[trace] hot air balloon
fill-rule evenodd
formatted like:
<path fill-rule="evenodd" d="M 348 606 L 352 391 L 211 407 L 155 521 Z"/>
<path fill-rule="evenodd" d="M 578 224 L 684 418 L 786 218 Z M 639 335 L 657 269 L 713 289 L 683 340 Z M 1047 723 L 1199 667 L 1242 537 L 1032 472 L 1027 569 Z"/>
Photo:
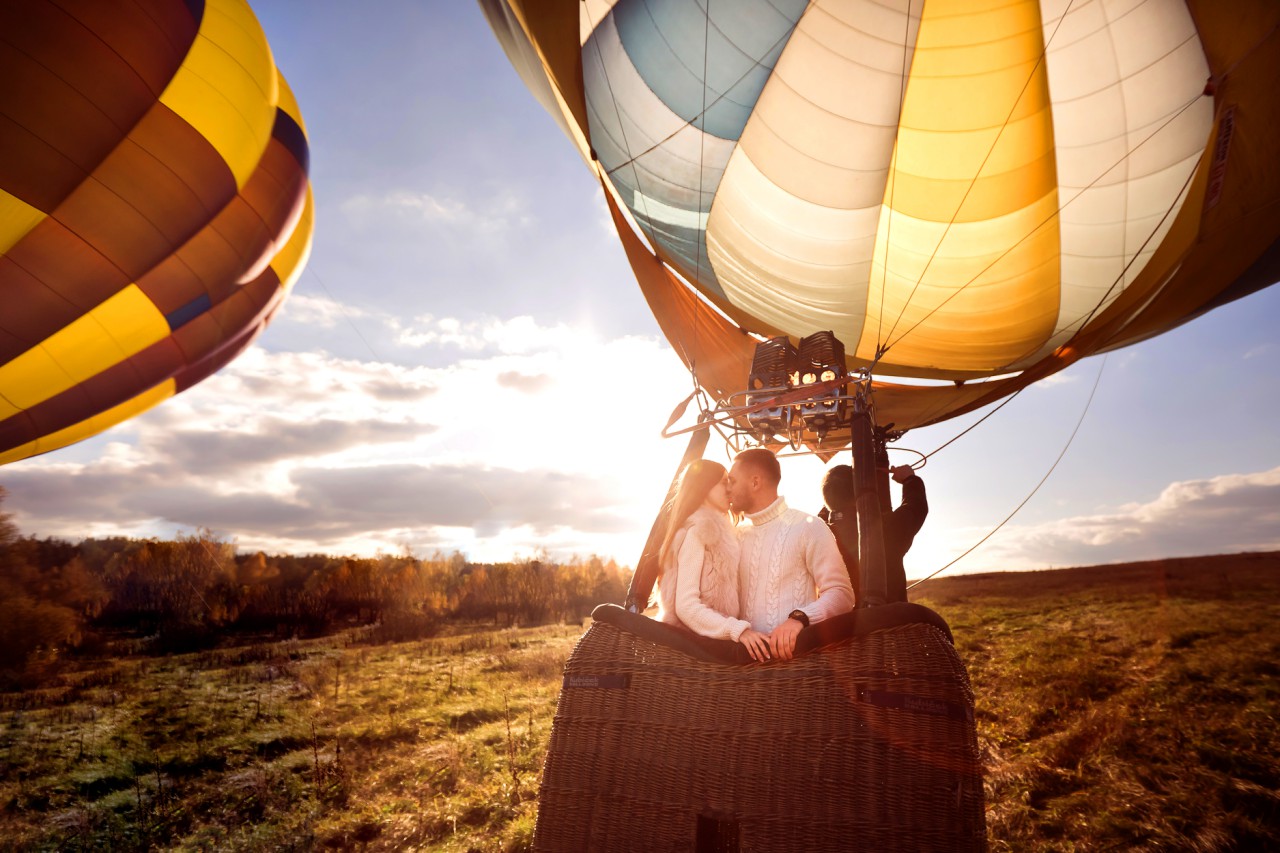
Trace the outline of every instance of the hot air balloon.
<path fill-rule="evenodd" d="M 1222 4 L 1201 0 L 1135 0 L 1115 4 L 1066 0 L 735 0 L 480 0 L 510 60 L 598 177 L 627 257 L 658 324 L 708 400 L 699 428 L 713 421 L 765 443 L 791 442 L 824 452 L 852 443 L 860 502 L 877 503 L 875 469 L 890 433 L 932 424 L 990 404 L 1087 356 L 1149 338 L 1280 279 L 1279 6 L 1266 0 Z M 861 783 L 819 759 L 792 773 L 795 755 L 765 753 L 793 795 L 768 803 L 737 783 L 735 758 L 718 761 L 719 775 L 667 753 L 653 758 L 636 738 L 683 738 L 673 752 L 688 753 L 709 719 L 696 712 L 699 678 L 738 678 L 714 668 L 672 684 L 695 666 L 631 614 L 605 613 L 570 660 L 547 765 L 536 847 L 554 849 L 619 849 L 609 831 L 642 833 L 656 848 L 696 838 L 721 849 L 849 849 L 981 849 L 984 840 L 971 734 L 897 737 L 922 718 L 972 713 L 971 695 L 960 665 L 948 695 L 929 693 L 930 667 L 955 652 L 933 642 L 920 613 L 887 630 L 888 615 L 863 612 L 861 627 L 816 668 L 828 672 L 822 709 L 841 721 L 812 735 L 869 757 Z M 704 697 L 719 709 L 747 698 L 789 708 L 786 666 L 770 667 L 773 688 Z M 584 770 L 582 744 L 606 735 L 620 756 L 600 777 Z M 875 520 L 859 544 L 864 572 L 876 563 Z M 912 812 L 912 803 L 949 799 L 957 808 L 945 816 Z M 899 628 L 916 632 L 893 651 L 875 645 Z M 608 777 L 639 794 L 591 794 Z M 938 772 L 917 778 L 895 775 L 923 760 Z M 647 602 L 652 573 L 632 591 L 631 605 Z M 916 796 L 890 802 L 888 792 L 918 784 Z M 694 730 L 659 708 L 675 702 Z M 822 822 L 838 829 L 834 843 L 811 827 Z M 787 721 L 804 729 L 813 720 L 798 712 Z M 655 705 L 639 708 L 641 682 Z"/>
<path fill-rule="evenodd" d="M 244 0 L 148 0 L 126 3 L 25 1 L 0 3 L 0 118 L 0 463 L 15 461 L 84 439 L 155 405 L 209 376 L 249 346 L 280 305 L 308 258 L 313 228 L 306 131 L 294 96 L 275 65 L 264 34 Z"/>
<path fill-rule="evenodd" d="M 634 271 L 664 333 L 710 394 L 727 395 L 745 386 L 756 336 L 804 336 L 829 329 L 844 343 L 849 368 L 874 366 L 875 376 L 910 377 L 914 384 L 877 383 L 877 418 L 905 430 L 971 411 L 1088 355 L 1146 339 L 1280 278 L 1280 178 L 1273 141 L 1278 118 L 1274 4 L 1139 0 L 1113 9 L 1094 3 L 1028 2 L 668 2 L 566 3 L 487 0 L 483 5 L 511 60 L 600 177 Z"/>

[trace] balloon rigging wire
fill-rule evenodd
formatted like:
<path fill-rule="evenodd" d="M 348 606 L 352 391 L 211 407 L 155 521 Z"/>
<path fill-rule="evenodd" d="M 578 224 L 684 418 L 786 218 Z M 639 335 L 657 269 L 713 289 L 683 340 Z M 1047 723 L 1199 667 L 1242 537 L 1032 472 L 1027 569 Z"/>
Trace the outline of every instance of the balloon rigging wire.
<path fill-rule="evenodd" d="M 985 421 L 1018 396 L 1025 390 L 1027 386 L 1023 386 L 1003 400 L 999 405 L 992 409 L 968 427 L 932 451 L 926 454 L 922 454 L 922 463 L 929 458 L 942 450 L 959 439 Z"/>
<path fill-rule="evenodd" d="M 694 230 L 695 272 L 695 285 L 701 285 L 701 261 L 706 245 L 706 225 L 702 222 L 703 184 L 705 169 L 705 146 L 707 135 L 705 120 L 707 109 L 709 50 L 710 10 L 711 0 L 706 0 L 704 15 L 704 32 L 702 82 L 702 109 L 700 115 L 704 123 L 699 135 L 698 190 L 696 208 L 696 220 L 697 226 Z M 693 319 L 693 340 L 692 345 L 696 358 L 701 311 L 695 311 Z M 691 372 L 696 370 L 696 361 L 688 361 Z M 709 208 L 707 215 L 709 223 Z"/>
<path fill-rule="evenodd" d="M 1087 325 L 1101 308 L 1115 288 L 1123 279 L 1142 252 L 1162 226 L 1164 222 L 1172 212 L 1177 203 L 1178 199 L 1182 197 L 1195 174 L 1195 170 L 1192 170 L 1184 182 L 1183 186 L 1161 219 L 1156 225 L 1135 254 L 1126 264 L 1119 274 L 1108 289 L 1091 309 L 1079 318 L 1069 324 L 1065 328 L 1076 326 L 1082 328 Z M 924 461 L 963 436 L 993 415 L 1019 395 L 1028 386 L 1024 385 L 1005 399 L 997 406 L 967 428 L 928 454 L 924 455 Z M 1034 349 L 1028 351 L 1018 358 L 1013 360 L 1013 363 L 1020 361 L 1034 353 Z M 1183 107 L 1178 114 L 1179 115 L 1192 105 L 1195 101 L 1193 100 Z M 1176 115 L 1168 121 L 1171 121 L 1178 116 Z M 1078 197 L 1079 193 L 1072 200 Z M 908 334 L 911 330 L 912 329 L 908 329 Z M 1066 204 L 1061 207 L 1065 208 Z"/>
<path fill-rule="evenodd" d="M 616 171 L 637 161 L 663 146 L 697 121 L 704 119 L 706 112 L 728 97 L 731 92 L 756 69 L 763 67 L 763 59 L 757 59 L 729 86 L 708 105 L 705 101 L 705 67 L 704 71 L 704 104 L 702 112 L 683 123 L 668 135 L 637 154 L 609 169 L 605 170 L 605 174 L 610 176 Z M 795 29 L 794 25 L 774 42 L 763 56 L 769 56 L 791 36 Z M 809 0 L 805 12 L 814 5 L 814 0 Z"/>
<path fill-rule="evenodd" d="M 1052 474 L 1067 452 L 1082 425 L 1097 391 L 1108 357 L 1104 355 L 1093 385 L 1082 412 L 1074 428 L 1061 451 L 1048 470 L 1028 495 L 993 529 L 961 554 L 940 568 L 923 578 L 917 580 L 907 586 L 909 590 L 934 577 L 954 565 L 987 541 L 1009 521 L 1031 500 Z"/>
<path fill-rule="evenodd" d="M 206 552 L 218 567 L 220 571 L 226 574 L 226 568 L 221 561 L 212 551 L 208 546 L 202 535 L 198 540 Z M 189 576 L 186 576 L 184 579 L 202 603 L 209 614 L 213 616 L 213 610 L 198 588 L 194 585 Z M 186 575 L 190 573 L 183 573 Z"/>
<path fill-rule="evenodd" d="M 357 336 L 365 345 L 373 356 L 379 361 L 384 361 L 358 327 L 348 313 L 344 304 L 335 297 L 318 273 L 314 269 L 314 265 L 308 265 L 307 270 L 320 285 L 330 300 L 338 309 Z"/>
<path fill-rule="evenodd" d="M 1071 325 L 1078 324 L 1080 329 L 1084 328 L 1102 308 L 1107 299 L 1128 273 L 1130 268 L 1137 260 L 1150 242 L 1155 238 L 1156 234 L 1173 212 L 1174 208 L 1183 197 L 1196 173 L 1196 169 L 1191 169 L 1188 174 L 1181 189 L 1156 225 L 1121 271 L 1108 289 L 1088 313 Z M 1190 102 L 1179 114 L 1189 108 Z"/>
<path fill-rule="evenodd" d="M 600 40 L 593 35 L 590 40 L 595 46 L 598 62 L 609 93 L 621 139 L 621 149 L 629 153 L 630 147 L 616 94 L 615 95 L 600 45 Z M 636 217 L 636 224 L 655 247 L 655 255 L 659 240 L 659 231 L 652 226 L 653 218 L 647 206 L 647 197 L 641 190 L 641 184 L 634 157 L 620 165 L 631 165 L 635 187 L 635 195 L 639 197 L 645 219 L 649 226 L 648 230 Z M 593 145 L 591 151 L 592 160 L 599 162 Z"/>
<path fill-rule="evenodd" d="M 1010 123 L 1023 97 L 1027 92 L 1038 71 L 1045 63 L 1048 49 L 1069 13 L 1075 0 L 1071 0 L 1059 19 L 1049 39 L 1045 40 L 1039 54 L 1018 95 L 1014 100 L 1001 126 L 977 170 L 971 179 L 950 220 L 944 229 L 919 276 L 882 344 L 878 345 L 878 356 L 888 350 L 891 345 L 888 341 L 892 336 L 946 239 L 959 214 Z M 972 283 L 972 279 L 943 301 L 938 307 Z M 888 246 L 886 246 L 885 266 L 888 266 Z M 916 327 L 917 323 L 904 336 Z"/>
<path fill-rule="evenodd" d="M 891 233 L 895 209 L 896 186 L 897 182 L 891 173 L 890 178 L 889 201 L 886 226 L 885 255 L 881 266 L 882 276 L 880 302 L 877 321 L 876 350 L 872 368 L 878 363 L 881 352 L 883 322 L 887 288 L 887 274 L 889 250 L 892 245 Z M 908 5 L 905 17 L 899 102 L 894 132 L 893 150 L 895 153 L 900 132 L 908 74 L 907 58 L 909 51 L 912 1 L 908 0 Z M 923 0 L 921 0 L 921 17 L 923 14 Z"/>

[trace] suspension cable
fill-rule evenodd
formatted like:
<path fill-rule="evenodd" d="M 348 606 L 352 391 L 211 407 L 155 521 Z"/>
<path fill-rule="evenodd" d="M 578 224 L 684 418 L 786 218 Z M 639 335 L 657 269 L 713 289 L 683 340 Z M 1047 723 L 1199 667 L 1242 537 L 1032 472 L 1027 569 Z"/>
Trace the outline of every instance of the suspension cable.
<path fill-rule="evenodd" d="M 1026 385 L 1004 399 L 999 405 L 992 409 L 968 427 L 929 453 L 922 454 L 921 467 L 923 467 L 923 462 L 959 439 L 982 423 L 1001 409 L 1022 393 Z"/>
<path fill-rule="evenodd" d="M 699 136 L 698 175 L 698 190 L 695 211 L 695 227 L 693 231 L 693 241 L 695 254 L 695 286 L 701 286 L 701 263 L 706 244 L 706 227 L 702 219 L 703 195 L 703 185 L 705 169 L 705 151 L 707 135 L 705 120 L 707 108 L 709 53 L 709 32 L 711 27 L 710 0 L 706 0 L 704 19 L 704 31 L 702 85 L 702 109 L 699 115 L 704 117 L 704 123 Z M 701 311 L 695 311 L 693 318 L 693 337 L 692 348 L 697 354 Z M 690 360 L 690 370 L 696 369 L 696 362 Z"/>
<path fill-rule="evenodd" d="M 913 324 L 897 340 L 883 344 L 881 355 L 906 337 L 1003 259 L 1051 221 L 1060 216 L 1063 211 L 1083 195 L 1085 191 L 1091 189 L 1113 170 L 1130 158 L 1144 145 L 1204 96 L 1200 93 L 1193 97 L 1174 114 L 1139 143 L 1127 152 L 1114 164 L 1102 172 L 1089 184 L 1079 190 L 1073 197 L 1044 219 L 971 278 Z M 1119 282 L 1123 281 L 1125 275 L 1147 245 L 1176 206 L 1183 195 L 1181 190 L 1169 206 L 1164 215 L 1135 255 L 1128 261 L 1118 277 L 1096 305 L 1083 316 L 1091 317 L 1103 304 Z M 1196 174 L 1193 168 L 1189 173 L 1183 189 Z"/>
<path fill-rule="evenodd" d="M 313 266 L 308 265 L 308 270 L 324 291 L 329 298 L 338 308 L 343 317 L 373 356 L 380 362 L 386 361 L 377 352 L 369 341 L 362 333 L 346 309 L 345 305 L 335 297 Z"/>
<path fill-rule="evenodd" d="M 964 205 L 1009 125 L 1023 97 L 1031 85 L 1038 71 L 1045 62 L 1049 48 L 1070 11 L 1075 0 L 1071 0 L 1061 16 L 1049 38 L 1044 43 L 1037 59 L 1009 110 L 1006 117 L 977 170 L 971 179 L 950 220 L 944 229 L 897 317 L 885 338 L 883 345 L 878 342 L 877 351 L 883 346 L 885 352 L 889 347 L 888 340 L 892 336 L 943 244 Z M 960 288 L 961 291 L 970 284 L 972 280 Z M 886 267 L 889 253 L 886 246 Z"/>
<path fill-rule="evenodd" d="M 925 577 L 915 581 L 906 587 L 909 590 L 945 571 L 982 545 L 996 533 L 1024 507 L 1046 482 L 1058 465 L 1071 445 L 1085 419 L 1095 395 L 1108 357 L 1104 355 L 1091 391 L 1079 418 L 1065 445 L 1046 473 L 1027 496 L 994 528 L 968 549 L 945 565 Z"/>
<path fill-rule="evenodd" d="M 613 106 L 619 132 L 621 136 L 621 146 L 624 151 L 630 153 L 630 144 L 627 139 L 625 126 L 615 92 L 614 92 L 600 45 L 600 39 L 593 36 L 590 41 L 594 43 L 598 62 Z M 636 190 L 635 194 L 640 200 L 645 219 L 649 226 L 647 230 L 638 220 L 642 232 L 646 233 L 656 248 L 659 238 L 658 230 L 652 226 L 653 218 L 648 208 L 646 195 L 641 190 L 641 184 L 638 170 L 635 165 L 635 157 L 626 162 L 631 165 Z M 595 159 L 593 146 L 592 153 Z"/>
<path fill-rule="evenodd" d="M 611 176 L 615 171 L 631 164 L 660 148 L 683 131 L 705 117 L 706 112 L 715 107 L 731 93 L 738 84 L 754 71 L 764 65 L 762 59 L 757 59 L 723 92 L 708 104 L 705 99 L 705 66 L 704 70 L 704 100 L 702 112 L 682 124 L 668 135 L 637 154 L 609 169 L 604 173 Z M 780 36 L 763 56 L 769 56 L 791 36 L 794 31 L 794 26 Z M 815 0 L 810 0 L 801 16 L 801 19 Z M 709 18 L 709 2 L 707 15 Z"/>
<path fill-rule="evenodd" d="M 882 266 L 881 296 L 877 320 L 876 351 L 876 362 L 878 362 L 883 340 L 881 336 L 884 314 L 889 250 L 892 245 L 892 224 L 894 219 L 896 190 L 897 182 L 890 173 L 889 203 L 887 212 L 885 254 Z M 901 118 L 904 105 L 908 70 L 907 66 L 908 44 L 910 37 L 911 13 L 913 4 L 912 0 L 908 0 L 904 29 L 900 92 L 894 132 L 893 151 L 896 157 L 897 144 L 901 129 Z M 920 14 L 923 16 L 923 0 Z"/>

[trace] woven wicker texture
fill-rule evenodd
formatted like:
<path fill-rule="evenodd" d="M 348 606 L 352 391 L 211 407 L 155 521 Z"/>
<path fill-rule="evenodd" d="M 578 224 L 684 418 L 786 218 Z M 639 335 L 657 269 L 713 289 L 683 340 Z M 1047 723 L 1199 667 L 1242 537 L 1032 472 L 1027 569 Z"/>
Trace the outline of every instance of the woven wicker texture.
<path fill-rule="evenodd" d="M 696 849 L 699 816 L 728 822 L 738 841 L 715 849 L 750 851 L 964 851 L 985 849 L 984 803 L 973 718 L 973 696 L 965 669 L 945 635 L 934 626 L 912 622 L 846 640 L 787 662 L 741 666 L 705 662 L 598 621 L 579 642 L 568 661 L 544 771 L 534 846 L 537 851 L 690 851 Z"/>

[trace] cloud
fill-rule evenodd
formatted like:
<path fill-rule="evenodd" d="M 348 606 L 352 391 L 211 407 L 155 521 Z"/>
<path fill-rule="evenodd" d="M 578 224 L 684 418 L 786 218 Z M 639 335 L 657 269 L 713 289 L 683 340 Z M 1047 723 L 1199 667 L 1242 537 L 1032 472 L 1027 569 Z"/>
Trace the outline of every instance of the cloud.
<path fill-rule="evenodd" d="M 1280 467 L 1258 473 L 1225 475 L 1203 480 L 1175 482 L 1167 486 L 1158 497 L 1148 503 L 1124 505 L 1108 513 L 1063 519 L 1027 527 L 1005 527 L 982 554 L 986 563 L 999 566 L 1035 567 L 1081 565 L 1170 557 L 1280 549 Z"/>
<path fill-rule="evenodd" d="M 515 371 L 506 371 L 499 374 L 496 378 L 499 385 L 506 388 L 510 388 L 533 394 L 546 390 L 555 380 L 545 374 L 533 375 L 525 375 Z"/>
<path fill-rule="evenodd" d="M 370 444 L 403 442 L 434 432 L 438 427 L 429 424 L 374 421 L 343 421 L 331 417 L 303 423 L 270 417 L 255 423 L 253 431 L 237 431 L 188 429 L 157 437 L 151 446 L 157 452 L 189 474 L 207 474 L 272 463 L 287 459 L 322 456 L 352 447 Z"/>
<path fill-rule="evenodd" d="M 568 346 L 597 345 L 593 337 L 566 323 L 543 324 L 527 314 L 504 319 L 486 315 L 469 320 L 425 314 L 409 317 L 388 312 L 365 309 L 327 298 L 294 294 L 280 323 L 331 329 L 345 323 L 364 342 L 366 350 L 380 361 L 387 361 L 388 342 L 403 356 L 432 349 L 453 358 L 460 354 L 484 356 L 501 353 L 514 355 L 562 351 Z M 300 361 L 322 355 L 295 353 Z M 357 327 L 355 319 L 362 320 Z"/>
<path fill-rule="evenodd" d="M 676 389 L 688 382 L 674 354 L 652 338 L 597 340 L 590 333 L 518 318 L 477 323 L 470 330 L 489 347 L 440 368 L 335 357 L 321 352 L 269 352 L 257 347 L 202 384 L 82 445 L 5 467 L 0 477 L 10 496 L 4 507 L 26 533 L 75 539 L 96 535 L 167 536 L 204 526 L 234 537 L 246 548 L 296 552 L 371 553 L 402 548 L 462 550 L 473 559 L 500 560 L 542 548 L 559 555 L 599 553 L 627 560 L 638 550 L 683 447 L 657 436 Z M 626 408 L 604 408 L 584 420 L 582 401 L 600 399 L 600 389 L 616 384 L 616 364 L 629 366 Z M 438 327 L 462 329 L 465 324 L 441 321 Z"/>
<path fill-rule="evenodd" d="M 543 469 L 523 470 L 442 465 L 385 465 L 365 468 L 341 469 L 308 469 L 294 473 L 299 500 L 324 515 L 337 514 L 350 521 L 352 534 L 367 528 L 436 526 L 467 527 L 491 533 L 503 528 L 526 526 L 541 532 L 568 525 L 585 532 L 617 532 L 619 517 L 608 508 L 615 502 L 608 484 L 596 476 Z"/>
<path fill-rule="evenodd" d="M 430 385 L 419 385 L 391 379 L 372 379 L 365 386 L 365 390 L 378 400 L 400 402 L 409 402 L 421 400 L 437 392 L 437 387 Z"/>
<path fill-rule="evenodd" d="M 424 225 L 441 227 L 472 237 L 488 237 L 517 228 L 527 227 L 534 221 L 524 198 L 507 190 L 483 194 L 483 203 L 465 201 L 447 194 L 396 190 L 380 194 L 361 194 L 350 197 L 340 207 L 353 225 L 363 229 L 377 228 L 384 221 L 403 223 L 416 230 Z"/>
<path fill-rule="evenodd" d="M 583 334 L 565 324 L 550 326 L 539 325 L 532 317 L 523 316 L 502 320 L 490 317 L 466 322 L 453 318 L 437 318 L 431 315 L 422 315 L 407 321 L 389 317 L 388 323 L 397 344 L 410 348 L 447 347 L 474 354 L 494 353 L 521 354 L 562 350 L 568 342 L 581 340 Z"/>
<path fill-rule="evenodd" d="M 1059 372 L 1045 377 L 1036 381 L 1031 387 L 1033 390 L 1043 390 L 1057 386 L 1073 384 L 1078 381 L 1078 376 L 1069 373 Z"/>
<path fill-rule="evenodd" d="M 261 349 L 251 349 L 218 374 L 157 411 L 172 412 L 178 417 L 188 417 L 192 408 L 199 408 L 216 422 L 223 423 L 232 415 L 238 420 L 247 409 L 256 414 L 273 413 L 288 420 L 327 415 L 351 420 L 354 406 L 365 406 L 364 411 L 383 413 L 396 403 L 423 399 L 437 393 L 436 379 L 441 372 L 425 367 L 414 367 L 386 362 L 338 358 L 321 352 L 293 352 L 271 353 Z"/>
<path fill-rule="evenodd" d="M 330 298 L 309 295 L 304 293 L 293 292 L 289 298 L 286 316 L 290 322 L 326 329 L 331 329 L 346 321 L 366 316 L 366 312 L 355 306 L 339 302 Z"/>
<path fill-rule="evenodd" d="M 414 531 L 413 539 L 429 542 L 442 541 L 434 528 L 467 528 L 479 537 L 498 535 L 507 529 L 522 528 L 539 538 L 564 528 L 587 534 L 613 534 L 629 529 L 636 521 L 616 507 L 616 484 L 591 475 L 539 469 L 474 468 L 458 465 L 384 464 L 349 468 L 300 467 L 289 473 L 293 491 L 273 494 L 260 491 L 214 490 L 199 480 L 178 476 L 162 465 L 146 465 L 128 469 L 63 467 L 16 473 L 5 480 L 12 501 L 21 506 L 21 517 L 40 517 L 46 525 L 77 525 L 88 519 L 135 528 L 154 520 L 179 528 L 210 527 L 251 543 L 267 541 L 289 542 L 302 549 L 329 546 L 360 538 L 380 538 L 379 533 Z"/>

